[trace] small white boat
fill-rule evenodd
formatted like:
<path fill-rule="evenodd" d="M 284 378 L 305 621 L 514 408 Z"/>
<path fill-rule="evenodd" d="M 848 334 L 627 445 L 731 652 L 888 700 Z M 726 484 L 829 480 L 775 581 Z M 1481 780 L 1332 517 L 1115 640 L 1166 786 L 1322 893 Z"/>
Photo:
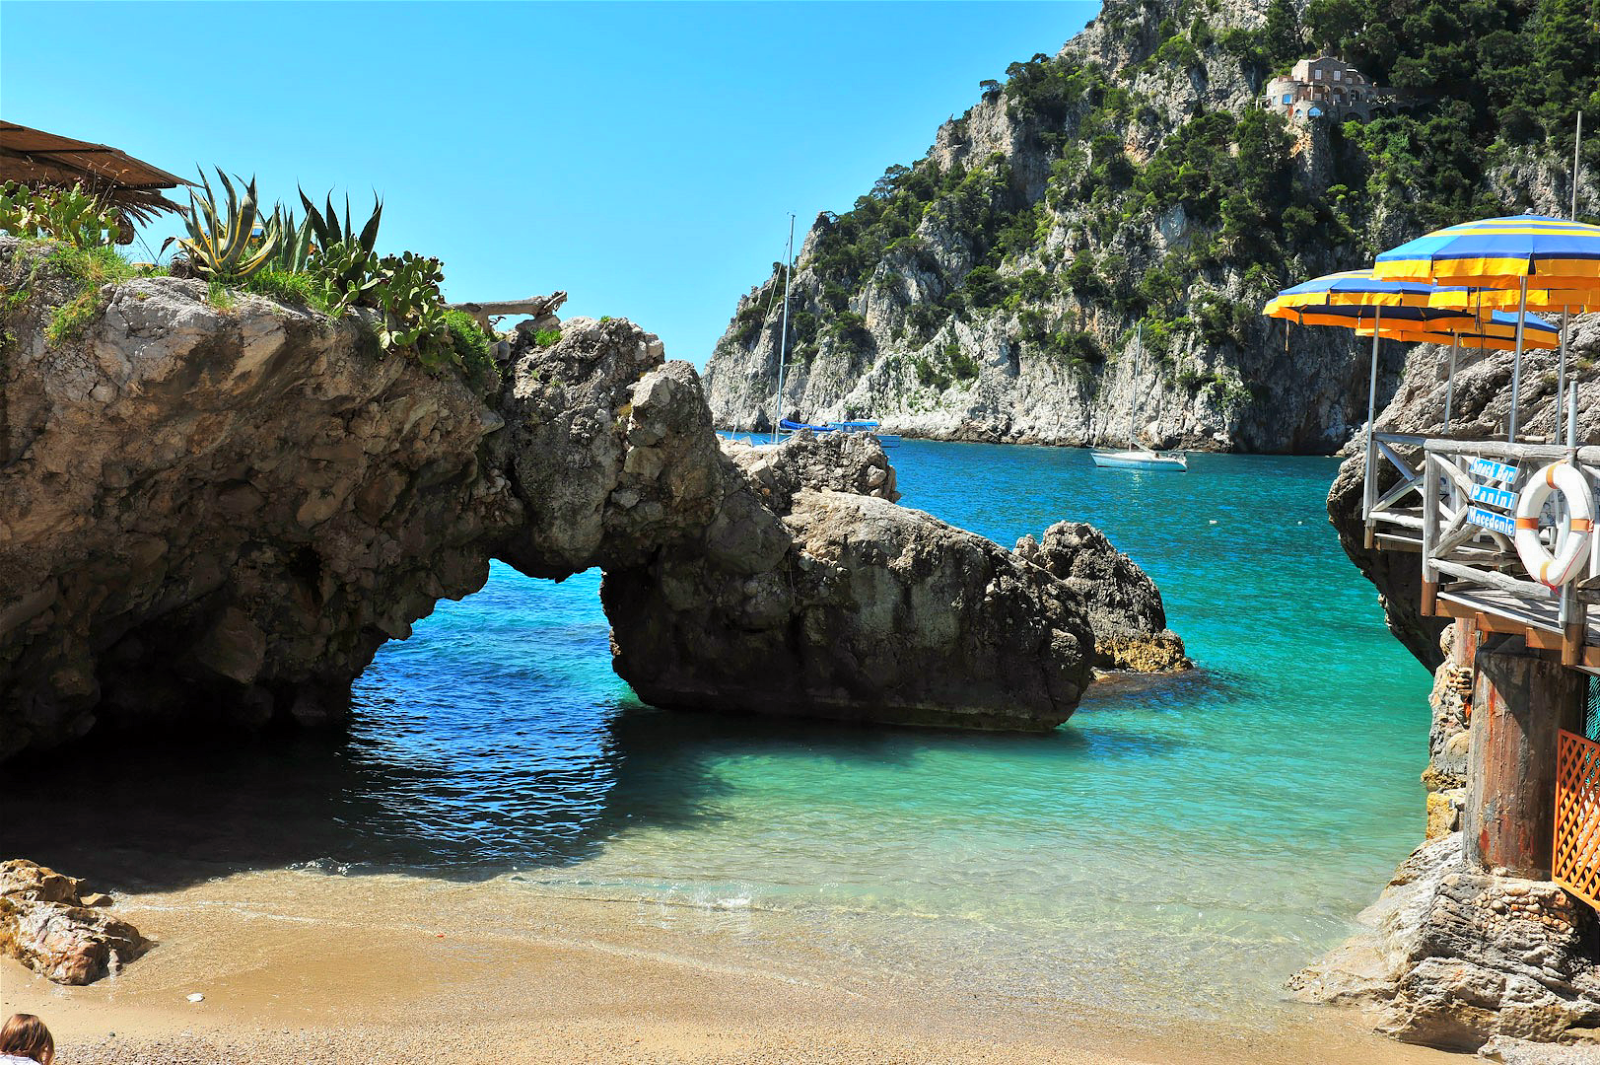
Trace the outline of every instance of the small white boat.
<path fill-rule="evenodd" d="M 1185 453 L 1159 452 L 1143 449 L 1133 449 L 1122 451 L 1109 451 L 1095 450 L 1090 454 L 1096 466 L 1142 470 L 1159 470 L 1187 472 L 1187 457 Z"/>
<path fill-rule="evenodd" d="M 1180 452 L 1163 452 L 1152 450 L 1139 442 L 1136 425 L 1141 403 L 1136 399 L 1130 414 L 1129 435 L 1129 448 L 1124 450 L 1094 449 L 1091 454 L 1094 464 L 1098 467 L 1158 471 L 1187 472 L 1187 454 Z M 1142 322 L 1136 334 L 1137 354 L 1133 369 L 1135 377 L 1142 357 Z"/>

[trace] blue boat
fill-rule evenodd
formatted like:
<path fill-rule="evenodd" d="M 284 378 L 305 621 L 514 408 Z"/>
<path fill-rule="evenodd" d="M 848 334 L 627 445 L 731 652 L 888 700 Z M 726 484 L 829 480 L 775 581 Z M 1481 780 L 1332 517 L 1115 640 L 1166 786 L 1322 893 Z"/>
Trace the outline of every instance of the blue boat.
<path fill-rule="evenodd" d="M 780 431 L 797 431 L 803 429 L 818 433 L 840 432 L 849 433 L 864 433 L 875 436 L 884 448 L 898 445 L 900 439 L 899 435 L 877 433 L 880 422 L 872 421 L 834 421 L 819 425 L 798 422 L 788 419 L 780 419 Z"/>

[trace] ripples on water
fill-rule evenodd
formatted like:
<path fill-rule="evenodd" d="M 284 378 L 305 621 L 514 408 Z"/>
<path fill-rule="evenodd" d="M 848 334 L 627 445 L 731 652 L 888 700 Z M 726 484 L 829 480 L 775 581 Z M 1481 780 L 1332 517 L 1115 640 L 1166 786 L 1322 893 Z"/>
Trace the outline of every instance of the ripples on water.
<path fill-rule="evenodd" d="M 778 909 L 864 967 L 1114 1007 L 1126 997 L 1163 996 L 1165 1007 L 1203 1016 L 1273 999 L 1286 973 L 1348 933 L 1348 923 L 1420 836 L 1427 676 L 1384 630 L 1373 590 L 1344 559 L 1322 509 L 1333 460 L 1195 455 L 1188 475 L 1095 470 L 1084 451 L 906 441 L 894 454 L 905 503 L 1008 544 L 1063 517 L 1093 521 L 1158 579 L 1170 617 L 1203 671 L 1165 683 L 1104 683 L 1067 725 L 1046 736 L 966 735 L 659 712 L 639 704 L 610 670 L 608 633 L 592 571 L 560 584 L 529 580 L 497 564 L 485 589 L 462 603 L 443 603 L 408 642 L 387 645 L 356 688 L 357 712 L 348 738 L 294 737 L 245 752 L 224 746 L 200 756 L 118 747 L 51 772 L 49 814 L 7 797 L 5 851 L 48 855 L 66 848 L 176 856 L 203 870 L 307 864 L 329 870 L 409 869 L 476 879 L 508 874 L 529 890 L 741 910 Z"/>

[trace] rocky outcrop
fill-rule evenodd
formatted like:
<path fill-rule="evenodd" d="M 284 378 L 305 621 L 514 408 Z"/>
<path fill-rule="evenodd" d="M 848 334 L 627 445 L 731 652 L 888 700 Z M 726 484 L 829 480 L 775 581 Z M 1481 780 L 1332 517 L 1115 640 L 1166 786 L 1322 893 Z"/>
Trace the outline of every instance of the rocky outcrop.
<path fill-rule="evenodd" d="M 987 540 L 881 498 L 802 486 L 788 497 L 770 529 L 747 528 L 734 538 L 710 529 L 704 542 L 662 552 L 648 567 L 607 571 L 601 593 L 614 626 L 615 668 L 643 699 L 656 705 L 700 707 L 967 728 L 1050 729 L 1068 718 L 1090 680 L 1090 652 L 1095 642 L 1080 601 L 1062 582 Z M 752 484 L 782 458 L 752 462 Z M 744 520 L 759 528 L 771 511 L 749 509 Z"/>
<path fill-rule="evenodd" d="M 483 585 L 494 533 L 525 523 L 506 476 L 480 464 L 480 446 L 504 421 L 459 379 L 430 377 L 412 360 L 374 356 L 359 325 L 240 294 L 226 311 L 211 304 L 204 283 L 154 277 L 107 287 L 99 297 L 103 308 L 80 341 L 52 346 L 45 330 L 65 296 L 47 248 L 0 238 L 0 274 L 8 291 L 26 291 L 30 298 L 8 321 L 0 394 L 0 756 L 81 736 L 94 726 L 141 727 L 187 719 L 201 727 L 259 727 L 277 718 L 314 724 L 340 718 L 351 683 L 386 639 L 405 637 L 439 597 L 461 597 Z"/>
<path fill-rule="evenodd" d="M 1117 551 L 1101 531 L 1088 523 L 1060 522 L 1046 530 L 1041 541 L 1029 536 L 1017 541 L 1016 554 L 1066 582 L 1084 602 L 1095 639 L 1093 662 L 1097 669 L 1145 672 L 1171 672 L 1193 668 L 1180 637 L 1168 628 L 1161 595 L 1154 582 L 1131 558 Z"/>
<path fill-rule="evenodd" d="M 1474 1050 L 1498 1035 L 1520 1040 L 1576 1042 L 1600 1049 L 1600 972 L 1585 941 L 1595 933 L 1593 912 L 1552 884 L 1473 871 L 1464 860 L 1459 832 L 1428 842 L 1402 864 L 1378 901 L 1358 918 L 1366 930 L 1315 966 L 1296 975 L 1289 986 L 1305 1001 L 1362 1006 L 1379 1030 L 1406 1041 L 1456 1049 Z"/>
<path fill-rule="evenodd" d="M 350 684 L 385 640 L 404 637 L 437 600 L 477 590 L 493 557 L 552 580 L 601 566 L 619 671 L 653 702 L 909 723 L 1040 729 L 1066 719 L 1088 679 L 1095 636 L 1077 587 L 993 544 L 896 505 L 895 474 L 875 440 L 801 434 L 778 449 L 720 446 L 693 367 L 665 360 L 660 340 L 624 320 L 559 322 L 552 318 L 502 344 L 503 382 L 485 393 L 373 349 L 364 325 L 240 294 L 219 308 L 199 283 L 154 277 L 106 287 L 83 337 L 60 345 L 45 342 L 46 326 L 68 290 L 46 248 L 0 239 L 0 279 L 27 298 L 8 320 L 0 395 L 0 758 L 101 730 L 261 728 L 275 723 L 336 724 L 346 712 Z"/>
<path fill-rule="evenodd" d="M 1350 446 L 1355 453 L 1343 463 L 1328 496 L 1327 511 L 1347 555 L 1378 589 L 1390 630 L 1430 671 L 1441 665 L 1440 639 L 1448 620 L 1420 615 L 1421 575 L 1418 554 L 1366 548 L 1361 511 L 1363 492 L 1363 461 L 1360 436 Z M 1509 413 L 1514 354 L 1510 352 L 1488 352 L 1460 358 L 1451 406 L 1451 435 L 1468 439 L 1503 439 Z M 1411 353 L 1399 388 L 1374 423 L 1380 432 L 1443 435 L 1449 348 L 1421 344 Z M 1550 350 L 1523 353 L 1519 407 L 1519 436 L 1531 440 L 1553 440 L 1557 425 L 1555 398 L 1558 354 Z M 1578 440 L 1600 441 L 1600 379 L 1591 370 L 1600 358 L 1600 314 L 1575 317 L 1569 342 L 1569 363 L 1578 373 Z M 1398 480 L 1391 467 L 1380 461 L 1380 486 L 1385 489 Z M 1564 433 L 1566 413 L 1558 413 Z"/>
<path fill-rule="evenodd" d="M 135 927 L 104 912 L 113 903 L 108 895 L 88 891 L 82 882 L 29 861 L 16 859 L 0 862 L 0 954 L 10 955 L 54 982 L 75 985 L 87 984 L 113 973 L 143 954 L 151 945 Z"/>

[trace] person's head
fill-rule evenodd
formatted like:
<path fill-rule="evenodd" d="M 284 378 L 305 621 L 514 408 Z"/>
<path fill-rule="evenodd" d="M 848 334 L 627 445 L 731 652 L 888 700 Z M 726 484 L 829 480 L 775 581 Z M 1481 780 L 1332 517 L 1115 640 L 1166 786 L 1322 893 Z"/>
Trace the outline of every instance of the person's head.
<path fill-rule="evenodd" d="M 0 1031 L 0 1052 L 30 1058 L 42 1065 L 50 1065 L 54 1058 L 54 1042 L 50 1032 L 38 1017 L 30 1014 L 19 1013 L 12 1016 Z"/>

